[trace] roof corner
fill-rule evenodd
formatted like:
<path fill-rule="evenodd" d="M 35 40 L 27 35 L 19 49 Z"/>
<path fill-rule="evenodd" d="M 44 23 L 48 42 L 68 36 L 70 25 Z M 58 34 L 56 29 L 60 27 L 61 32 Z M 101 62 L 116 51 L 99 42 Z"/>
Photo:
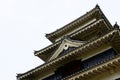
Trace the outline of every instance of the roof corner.
<path fill-rule="evenodd" d="M 120 27 L 117 23 L 118 22 L 116 22 L 113 27 L 116 29 L 119 29 Z"/>

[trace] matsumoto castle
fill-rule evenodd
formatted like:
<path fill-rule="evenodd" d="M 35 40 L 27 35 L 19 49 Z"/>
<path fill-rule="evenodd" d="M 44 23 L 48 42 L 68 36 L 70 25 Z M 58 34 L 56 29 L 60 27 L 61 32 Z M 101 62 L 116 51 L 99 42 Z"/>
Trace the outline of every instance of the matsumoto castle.
<path fill-rule="evenodd" d="M 111 24 L 102 11 L 98 5 L 96 5 L 96 6 L 85 14 L 73 21 L 64 26 L 57 30 L 49 34 L 46 34 L 46 38 L 50 40 L 53 43 L 40 50 L 34 52 L 34 55 L 38 57 L 44 61 L 45 63 L 30 70 L 26 72 L 21 74 L 17 74 L 17 80 L 120 80 L 120 31 L 119 26 L 116 22 L 113 26 Z"/>

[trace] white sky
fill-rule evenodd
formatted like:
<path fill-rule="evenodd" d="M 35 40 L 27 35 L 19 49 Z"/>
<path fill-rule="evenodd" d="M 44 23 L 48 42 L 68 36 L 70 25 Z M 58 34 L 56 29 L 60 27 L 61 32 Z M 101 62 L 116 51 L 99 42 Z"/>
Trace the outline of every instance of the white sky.
<path fill-rule="evenodd" d="M 120 24 L 120 0 L 0 0 L 0 79 L 3 80 L 16 80 L 16 73 L 20 73 L 25 72 L 43 63 L 39 58 L 35 57 L 33 51 L 35 50 L 39 50 L 51 44 L 45 37 L 45 33 L 49 33 L 65 25 L 70 22 L 86 13 L 88 11 L 94 8 L 97 3 L 98 3 L 100 7 L 108 19 L 112 24 L 113 26 L 116 21 Z"/>

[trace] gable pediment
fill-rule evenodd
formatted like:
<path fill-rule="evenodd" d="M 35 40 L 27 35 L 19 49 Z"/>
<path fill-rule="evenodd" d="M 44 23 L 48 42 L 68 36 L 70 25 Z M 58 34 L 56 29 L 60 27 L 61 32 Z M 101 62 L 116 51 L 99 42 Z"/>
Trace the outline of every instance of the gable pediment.
<path fill-rule="evenodd" d="M 83 41 L 79 41 L 68 39 L 64 39 L 61 43 L 57 49 L 50 58 L 49 61 L 56 58 L 60 55 L 62 55 L 68 53 L 73 50 L 82 45 L 83 44 L 85 43 Z"/>

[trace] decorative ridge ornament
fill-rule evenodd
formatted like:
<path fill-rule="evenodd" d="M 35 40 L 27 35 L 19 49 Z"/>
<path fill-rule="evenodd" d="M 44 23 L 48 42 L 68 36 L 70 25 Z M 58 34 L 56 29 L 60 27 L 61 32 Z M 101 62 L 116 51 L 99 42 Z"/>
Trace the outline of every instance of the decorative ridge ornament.
<path fill-rule="evenodd" d="M 84 44 L 86 41 L 81 41 L 73 40 L 69 38 L 66 37 L 68 36 L 65 36 L 62 41 L 57 50 L 56 50 L 48 61 L 52 60 L 53 59 L 57 58 L 58 55 L 59 57 L 59 55 L 63 50 L 67 50 L 69 47 L 73 47 L 76 48 Z"/>

